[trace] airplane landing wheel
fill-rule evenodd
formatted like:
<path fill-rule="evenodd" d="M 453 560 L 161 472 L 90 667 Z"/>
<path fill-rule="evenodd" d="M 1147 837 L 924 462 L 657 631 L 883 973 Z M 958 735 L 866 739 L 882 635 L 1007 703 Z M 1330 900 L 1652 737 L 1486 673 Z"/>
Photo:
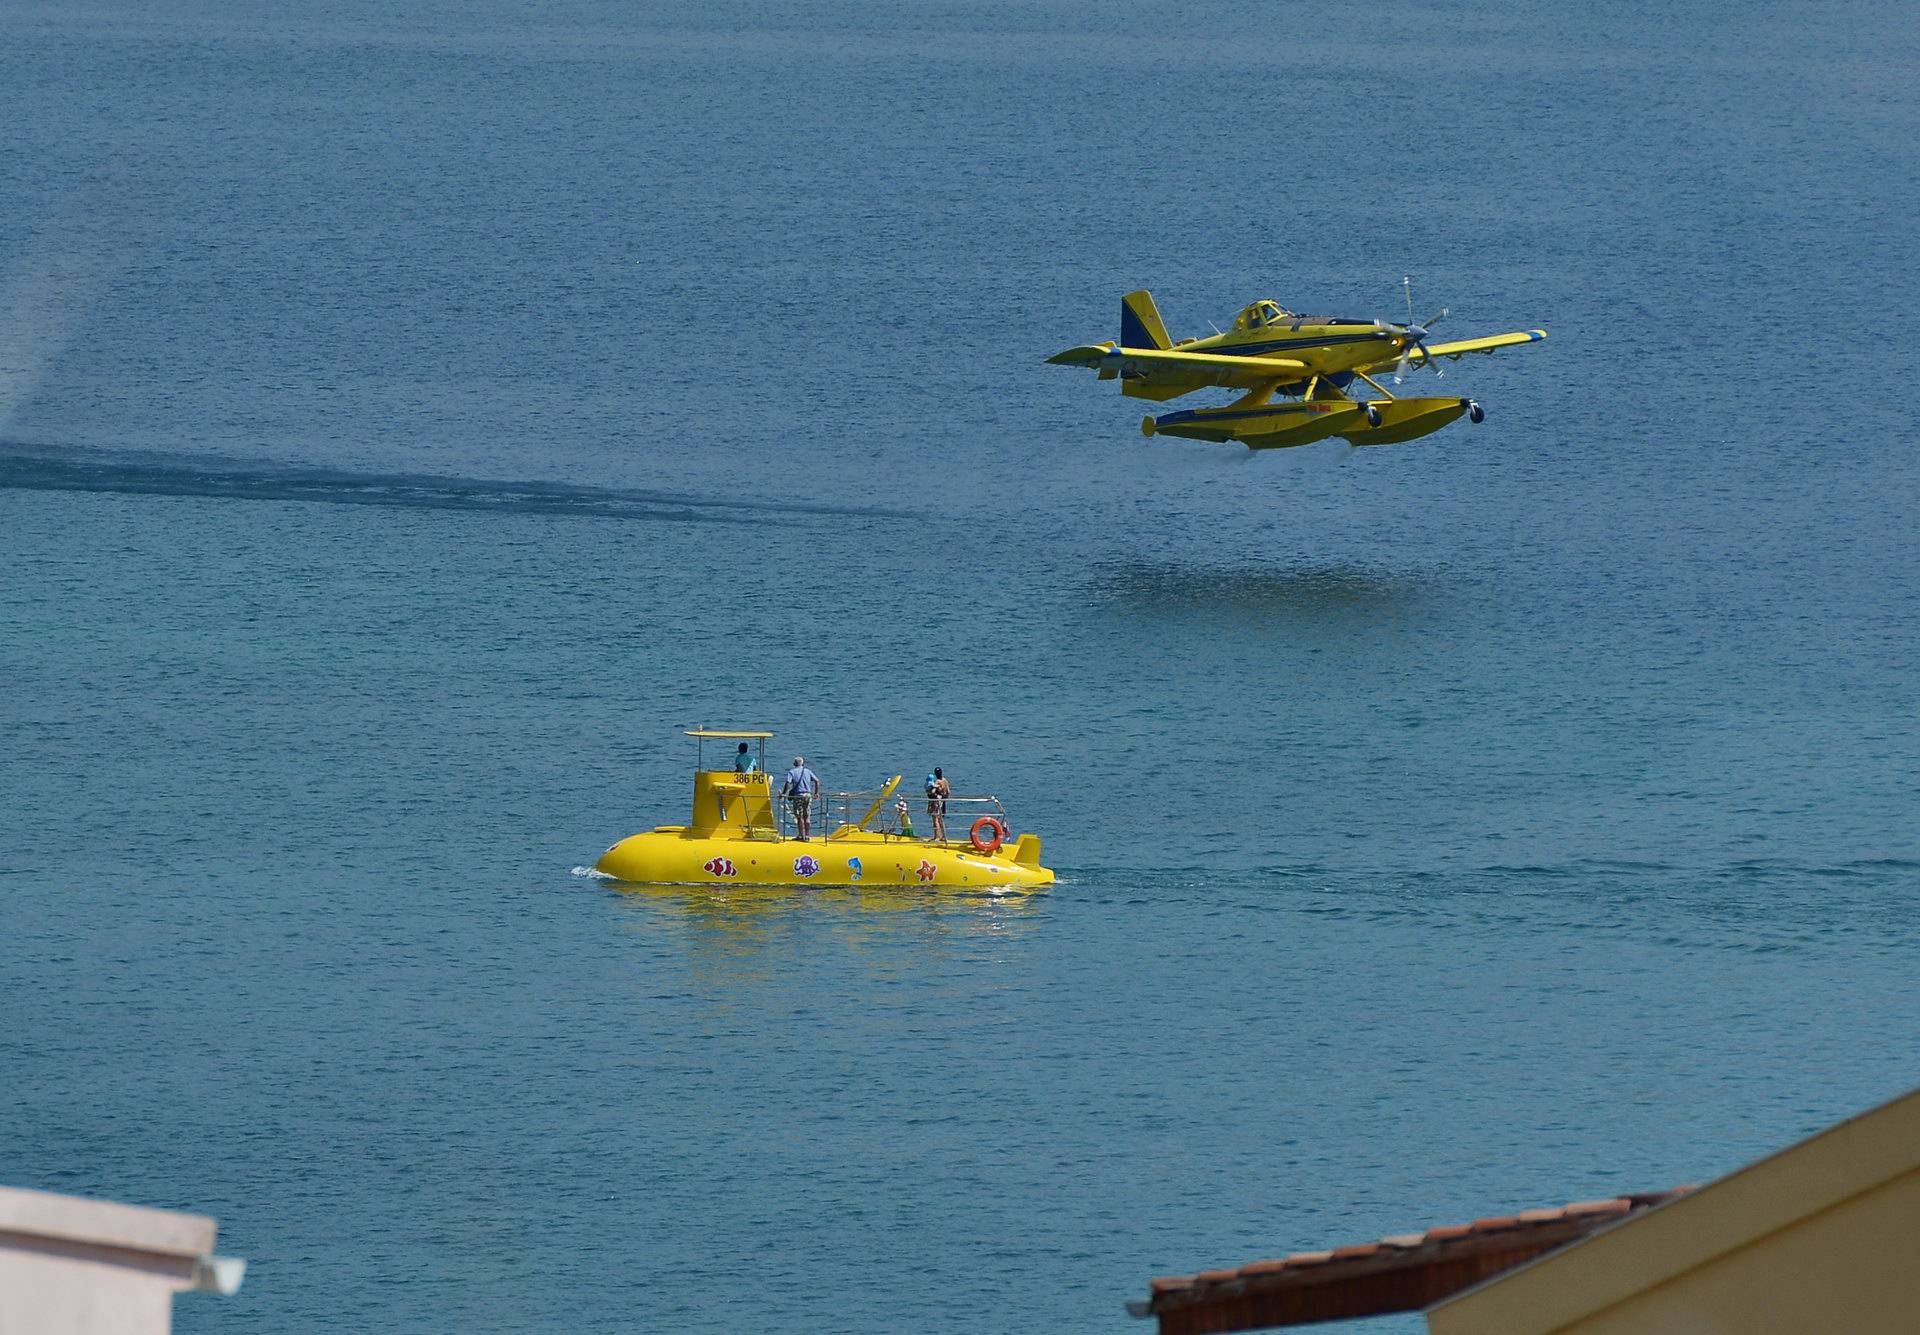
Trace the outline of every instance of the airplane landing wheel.
<path fill-rule="evenodd" d="M 1381 413 L 1375 405 L 1368 403 L 1365 407 L 1364 414 L 1369 427 L 1378 427 L 1382 420 Z"/>
<path fill-rule="evenodd" d="M 1481 423 L 1484 419 L 1485 414 L 1481 405 L 1476 401 L 1469 400 L 1468 407 L 1468 415 L 1471 422 L 1475 424 Z"/>

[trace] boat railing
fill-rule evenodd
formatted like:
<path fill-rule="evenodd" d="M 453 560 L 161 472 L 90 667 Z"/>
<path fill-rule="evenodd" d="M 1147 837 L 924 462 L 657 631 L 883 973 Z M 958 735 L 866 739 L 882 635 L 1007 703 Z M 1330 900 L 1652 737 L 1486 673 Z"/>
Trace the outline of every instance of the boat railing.
<path fill-rule="evenodd" d="M 929 800 L 920 794 L 894 793 L 862 828 L 887 837 L 934 843 L 935 823 L 928 810 Z M 858 824 L 881 795 L 880 789 L 862 792 L 824 792 L 813 800 L 810 825 L 814 837 L 825 837 L 842 828 Z M 983 816 L 993 816 L 1009 831 L 1004 805 L 993 795 L 956 795 L 945 798 L 944 844 L 967 844 L 972 825 Z M 792 801 L 777 795 L 773 798 L 774 818 L 782 838 L 797 837 Z"/>
<path fill-rule="evenodd" d="M 970 828 L 982 817 L 993 816 L 1011 835 L 1012 829 L 1008 822 L 1004 806 L 995 795 L 954 795 L 944 799 L 944 818 L 942 822 L 945 836 L 941 842 L 948 844 L 963 844 L 968 842 Z M 927 809 L 932 800 L 922 796 L 911 800 L 917 804 L 912 810 L 917 832 L 930 843 L 934 840 L 933 818 Z"/>

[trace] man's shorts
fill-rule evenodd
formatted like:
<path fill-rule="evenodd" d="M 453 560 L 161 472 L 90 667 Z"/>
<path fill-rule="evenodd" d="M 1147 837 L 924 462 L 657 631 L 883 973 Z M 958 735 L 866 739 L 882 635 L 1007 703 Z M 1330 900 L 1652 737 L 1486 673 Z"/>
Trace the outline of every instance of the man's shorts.
<path fill-rule="evenodd" d="M 797 794 L 789 798 L 794 810 L 797 815 L 805 815 L 810 811 L 811 795 L 805 794 Z"/>

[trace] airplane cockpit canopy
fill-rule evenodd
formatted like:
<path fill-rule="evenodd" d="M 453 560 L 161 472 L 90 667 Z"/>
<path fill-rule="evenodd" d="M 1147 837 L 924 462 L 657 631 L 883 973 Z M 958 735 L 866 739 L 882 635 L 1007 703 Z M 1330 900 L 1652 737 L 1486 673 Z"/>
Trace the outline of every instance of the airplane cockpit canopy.
<path fill-rule="evenodd" d="M 1236 321 L 1236 327 L 1242 329 L 1257 329 L 1276 324 L 1289 317 L 1290 313 L 1273 301 L 1263 300 L 1246 307 L 1240 314 Z"/>

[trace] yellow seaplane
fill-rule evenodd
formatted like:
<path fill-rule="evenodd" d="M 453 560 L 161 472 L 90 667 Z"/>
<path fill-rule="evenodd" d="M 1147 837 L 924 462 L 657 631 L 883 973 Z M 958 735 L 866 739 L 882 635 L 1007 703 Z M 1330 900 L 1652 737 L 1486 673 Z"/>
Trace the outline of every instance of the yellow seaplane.
<path fill-rule="evenodd" d="M 765 751 L 771 732 L 700 729 L 686 732 L 698 741 L 691 816 L 687 825 L 665 825 L 621 839 L 599 857 L 595 870 L 623 881 L 646 884 L 797 886 L 903 885 L 991 892 L 1052 884 L 1055 872 L 1040 865 L 1041 839 L 1034 833 L 1013 834 L 997 797 L 941 797 L 939 823 L 930 809 L 925 828 L 916 832 L 908 801 L 893 798 L 903 778 L 897 775 L 871 793 L 821 793 L 807 804 L 806 815 L 816 837 L 801 838 L 794 802 L 773 790 L 766 770 Z M 710 741 L 740 744 L 728 752 L 730 768 L 710 770 L 704 766 L 704 745 Z M 749 758 L 748 744 L 758 742 L 758 757 Z"/>
<path fill-rule="evenodd" d="M 1354 445 L 1396 444 L 1433 433 L 1465 414 L 1476 424 L 1485 417 L 1481 405 L 1468 397 L 1399 397 L 1374 377 L 1390 374 L 1393 384 L 1402 384 L 1410 371 L 1428 367 L 1439 376 L 1441 361 L 1541 341 L 1547 332 L 1537 329 L 1436 344 L 1428 336 L 1445 309 L 1418 325 L 1413 319 L 1411 280 L 1406 278 L 1407 323 L 1299 315 L 1270 300 L 1258 300 L 1239 312 L 1231 329 L 1203 338 L 1171 339 L 1149 292 L 1140 290 L 1122 297 L 1120 341 L 1066 348 L 1047 362 L 1096 370 L 1101 380 L 1119 379 L 1123 395 L 1162 402 L 1211 386 L 1245 391 L 1232 404 L 1143 417 L 1141 432 L 1220 442 L 1240 440 L 1253 449 L 1293 447 L 1336 436 Z"/>

